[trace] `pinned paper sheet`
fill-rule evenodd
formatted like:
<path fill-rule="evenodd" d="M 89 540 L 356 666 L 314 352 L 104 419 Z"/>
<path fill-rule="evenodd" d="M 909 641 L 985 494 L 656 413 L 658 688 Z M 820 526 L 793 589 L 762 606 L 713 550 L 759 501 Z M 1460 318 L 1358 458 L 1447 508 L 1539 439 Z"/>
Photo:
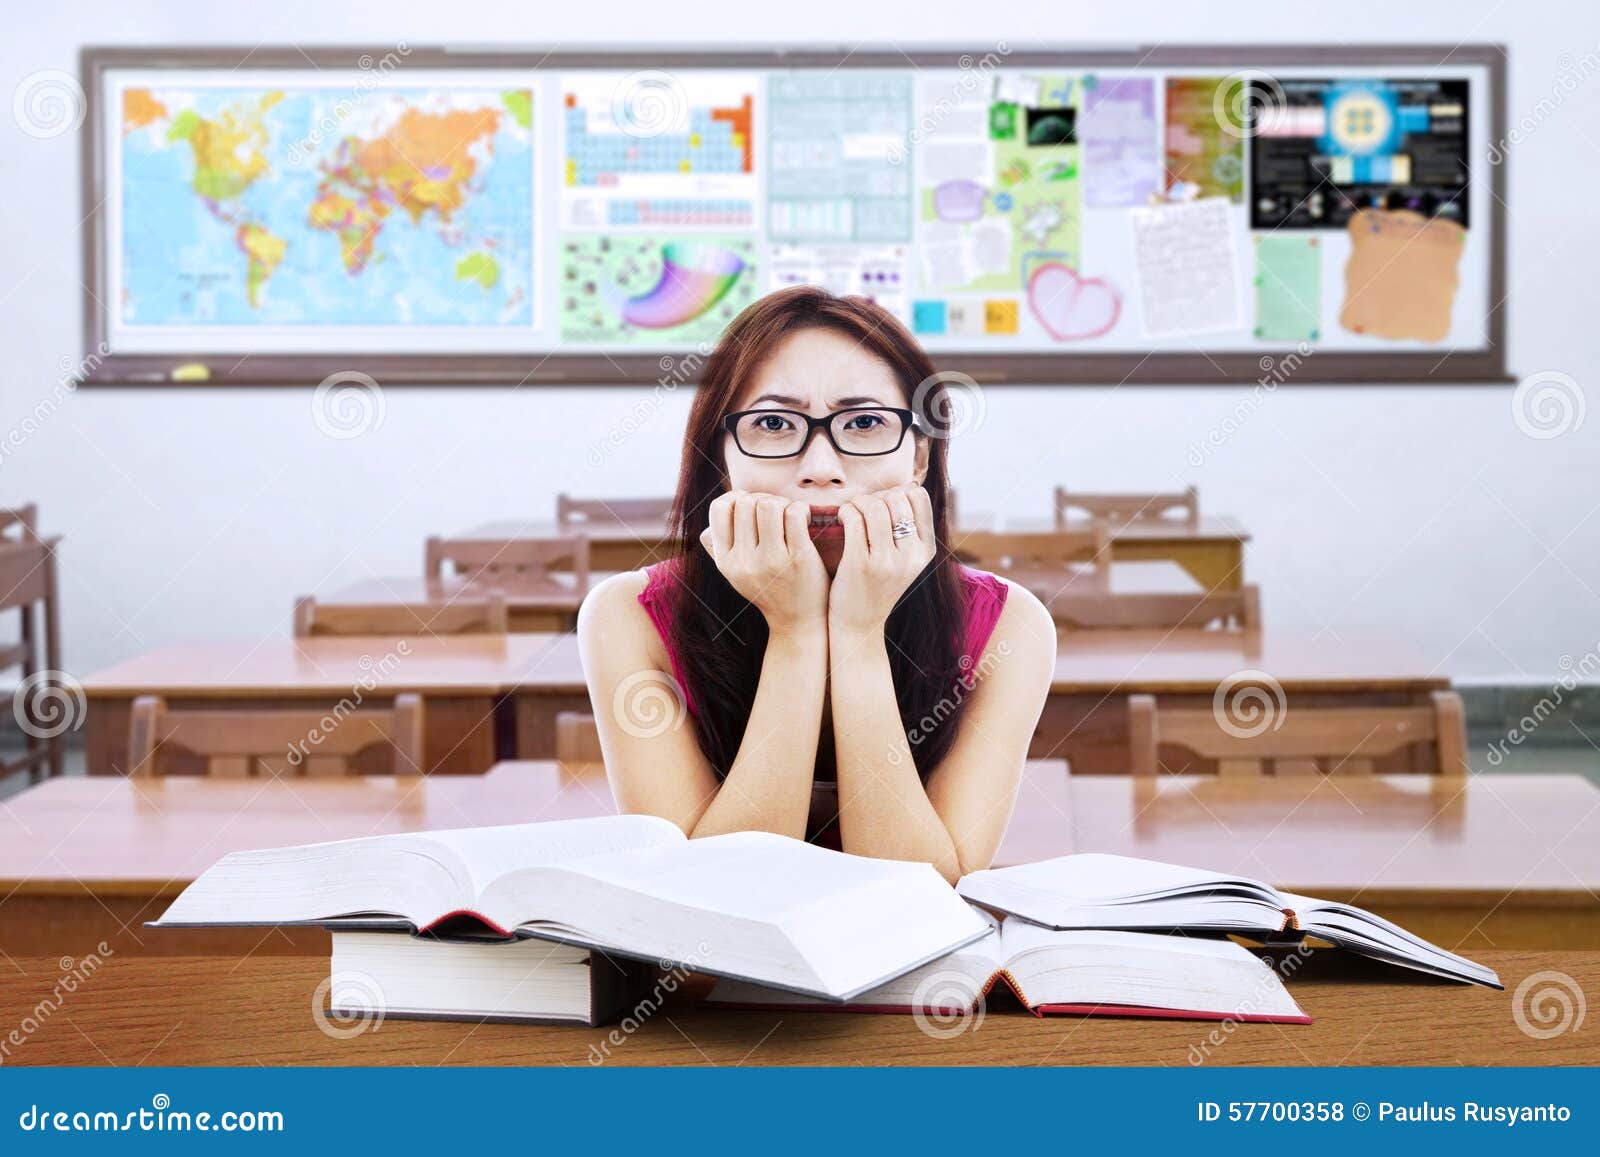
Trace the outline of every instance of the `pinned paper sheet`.
<path fill-rule="evenodd" d="M 1144 337 L 1167 337 L 1244 329 L 1236 267 L 1237 251 L 1234 236 L 1234 211 L 1226 198 L 1218 197 L 1131 210 L 1136 277 Z"/>
<path fill-rule="evenodd" d="M 1424 217 L 1412 211 L 1362 210 L 1351 217 L 1348 227 L 1352 251 L 1345 270 L 1345 298 L 1339 317 L 1341 325 L 1351 332 L 1392 340 L 1443 341 L 1450 333 L 1453 302 L 1459 282 L 1459 267 L 1467 230 L 1453 221 Z"/>
<path fill-rule="evenodd" d="M 1256 274 L 1255 279 L 1256 323 L 1254 333 L 1257 340 L 1310 342 L 1319 339 L 1321 323 L 1321 246 L 1318 237 L 1286 233 L 1255 236 Z"/>

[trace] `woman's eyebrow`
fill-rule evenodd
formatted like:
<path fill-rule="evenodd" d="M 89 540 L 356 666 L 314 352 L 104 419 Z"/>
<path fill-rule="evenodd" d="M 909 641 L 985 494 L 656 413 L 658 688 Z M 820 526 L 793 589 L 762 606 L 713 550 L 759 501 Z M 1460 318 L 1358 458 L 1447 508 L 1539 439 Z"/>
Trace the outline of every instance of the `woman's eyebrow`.
<path fill-rule="evenodd" d="M 862 405 L 881 406 L 885 404 L 875 397 L 862 395 L 839 398 L 834 403 L 835 408 L 841 408 Z M 768 393 L 753 400 L 751 406 L 764 401 L 773 401 L 780 404 L 800 408 L 807 404 L 805 399 L 790 396 Z"/>

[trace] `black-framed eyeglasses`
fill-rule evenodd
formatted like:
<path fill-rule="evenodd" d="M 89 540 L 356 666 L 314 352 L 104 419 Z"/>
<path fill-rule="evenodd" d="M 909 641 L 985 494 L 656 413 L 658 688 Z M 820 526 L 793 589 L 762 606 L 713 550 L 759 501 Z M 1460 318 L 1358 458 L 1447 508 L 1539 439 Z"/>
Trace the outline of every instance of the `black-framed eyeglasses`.
<path fill-rule="evenodd" d="M 899 449 L 908 430 L 913 428 L 915 415 L 908 409 L 884 407 L 850 407 L 818 418 L 793 410 L 767 408 L 730 413 L 723 418 L 724 429 L 734 437 L 738 449 L 747 456 L 758 458 L 786 458 L 803 454 L 817 429 L 822 429 L 839 454 L 854 456 L 878 456 L 892 453 Z"/>

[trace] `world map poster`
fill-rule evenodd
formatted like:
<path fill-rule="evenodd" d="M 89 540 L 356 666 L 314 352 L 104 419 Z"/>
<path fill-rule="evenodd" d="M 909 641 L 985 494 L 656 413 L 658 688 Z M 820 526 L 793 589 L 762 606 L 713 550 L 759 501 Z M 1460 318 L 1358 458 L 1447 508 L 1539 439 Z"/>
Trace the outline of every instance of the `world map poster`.
<path fill-rule="evenodd" d="M 124 327 L 529 327 L 535 320 L 533 92 L 529 89 L 385 88 L 381 93 L 328 87 L 127 87 L 121 92 L 119 181 L 120 243 L 119 320 Z"/>

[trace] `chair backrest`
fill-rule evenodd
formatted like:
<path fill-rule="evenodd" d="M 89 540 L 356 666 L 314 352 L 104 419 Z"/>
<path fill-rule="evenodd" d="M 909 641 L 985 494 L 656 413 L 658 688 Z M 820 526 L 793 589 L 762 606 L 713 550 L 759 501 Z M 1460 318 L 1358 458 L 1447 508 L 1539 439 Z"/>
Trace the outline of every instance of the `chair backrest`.
<path fill-rule="evenodd" d="M 1111 540 L 1108 525 L 1098 521 L 1085 530 L 999 531 L 981 531 L 962 536 L 961 549 L 970 554 L 976 566 L 1003 574 L 1041 570 L 1064 570 L 1076 564 L 1088 562 L 1101 569 L 1110 561 Z"/>
<path fill-rule="evenodd" d="M 376 744 L 393 746 L 392 772 L 400 776 L 424 775 L 423 704 L 418 694 L 397 694 L 392 709 L 359 708 L 342 715 L 318 709 L 253 710 L 170 709 L 161 697 L 141 696 L 133 704 L 128 755 L 128 775 L 139 778 L 161 775 L 166 758 L 175 748 L 205 761 L 207 775 L 242 778 L 253 776 L 315 777 L 355 774 L 354 758 Z"/>
<path fill-rule="evenodd" d="M 556 759 L 561 762 L 601 762 L 603 758 L 596 721 L 592 714 L 572 711 L 559 711 L 555 720 L 556 742 L 555 747 Z"/>
<path fill-rule="evenodd" d="M 560 492 L 557 497 L 557 524 L 563 527 L 583 526 L 598 523 L 610 524 L 625 523 L 666 523 L 674 498 L 635 498 L 581 499 Z"/>
<path fill-rule="evenodd" d="M 309 595 L 296 601 L 294 618 L 294 636 L 428 635 L 435 636 L 509 632 L 509 615 L 505 595 L 500 591 L 490 591 L 481 596 L 465 597 L 438 604 L 361 604 L 357 605 L 319 604 Z"/>
<path fill-rule="evenodd" d="M 1159 628 L 1260 630 L 1263 626 L 1260 590 L 1256 584 L 1246 584 L 1238 589 L 1200 593 L 1145 593 L 1116 595 L 1099 589 L 1083 594 L 1069 588 L 1056 597 L 1048 597 L 1048 591 L 1037 591 L 1059 625 L 1084 629 L 1155 629 Z"/>
<path fill-rule="evenodd" d="M 36 504 L 31 503 L 21 507 L 0 509 L 0 541 L 38 541 Z"/>
<path fill-rule="evenodd" d="M 445 564 L 449 562 L 457 576 L 487 586 L 524 584 L 533 585 L 551 581 L 554 574 L 569 571 L 574 577 L 576 590 L 580 593 L 588 589 L 590 574 L 590 542 L 585 534 L 578 533 L 544 538 L 485 539 L 447 539 L 430 535 L 425 546 L 425 576 L 431 578 L 443 578 Z"/>
<path fill-rule="evenodd" d="M 1189 486 L 1183 492 L 1122 493 L 1071 492 L 1057 485 L 1054 490 L 1054 508 L 1057 525 L 1065 524 L 1072 517 L 1069 512 L 1076 511 L 1090 519 L 1107 521 L 1113 525 L 1163 519 L 1191 524 L 1198 522 L 1199 516 L 1197 487 Z"/>
<path fill-rule="evenodd" d="M 1413 745 L 1429 744 L 1435 757 L 1430 773 L 1445 776 L 1466 775 L 1464 707 L 1458 693 L 1436 690 L 1428 705 L 1327 708 L 1262 703 L 1251 705 L 1260 711 L 1241 717 L 1243 723 L 1226 723 L 1217 710 L 1159 707 L 1154 696 L 1141 694 L 1128 697 L 1131 772 L 1136 776 L 1156 776 L 1161 769 L 1158 754 L 1160 747 L 1177 747 L 1216 763 L 1219 776 L 1259 776 L 1265 774 L 1371 774 L 1376 760 Z"/>

